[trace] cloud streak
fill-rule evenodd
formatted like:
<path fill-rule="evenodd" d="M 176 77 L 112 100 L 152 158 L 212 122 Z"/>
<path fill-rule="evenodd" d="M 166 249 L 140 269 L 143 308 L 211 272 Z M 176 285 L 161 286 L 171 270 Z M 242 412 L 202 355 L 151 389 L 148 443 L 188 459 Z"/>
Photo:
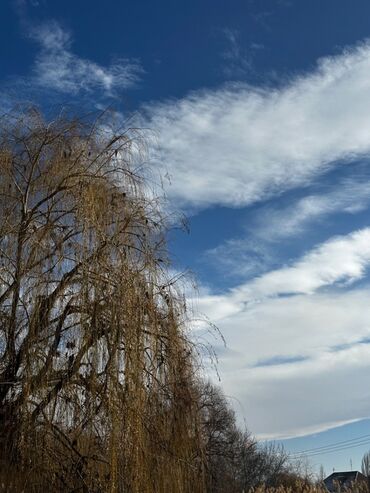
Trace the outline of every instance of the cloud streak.
<path fill-rule="evenodd" d="M 370 228 L 365 228 L 345 236 L 339 236 L 331 239 L 315 248 L 293 264 L 266 273 L 229 291 L 226 295 L 204 296 L 199 300 L 201 311 L 212 317 L 213 321 L 218 321 L 232 313 L 241 311 L 253 304 L 259 303 L 267 298 L 299 294 L 312 294 L 321 288 L 341 282 L 347 285 L 364 277 L 367 268 L 370 262 Z"/>
<path fill-rule="evenodd" d="M 321 353 L 310 360 L 286 365 L 250 369 L 242 368 L 226 374 L 225 385 L 228 391 L 239 398 L 248 412 L 248 423 L 260 439 L 268 439 L 289 438 L 318 432 L 369 417 L 370 394 L 366 391 L 368 373 L 370 369 L 370 346 L 359 345 L 349 349 L 334 353 Z"/>
<path fill-rule="evenodd" d="M 292 203 L 287 207 L 270 207 L 266 208 L 256 216 L 251 233 L 261 239 L 268 240 L 277 240 L 286 237 L 291 237 L 296 236 L 301 233 L 311 224 L 316 221 L 321 221 L 330 215 L 339 213 L 354 214 L 366 210 L 370 202 L 370 185 L 368 176 L 360 176 L 355 179 L 348 179 L 340 181 L 335 184 L 335 188 L 327 191 L 325 194 L 310 194 Z"/>
<path fill-rule="evenodd" d="M 231 312 L 217 324 L 227 341 L 227 351 L 220 351 L 218 369 L 225 392 L 239 400 L 249 427 L 259 438 L 267 439 L 292 437 L 321 431 L 355 419 L 361 419 L 369 415 L 370 403 L 370 394 L 364 391 L 369 368 L 370 345 L 362 342 L 370 337 L 370 289 L 360 289 L 349 292 L 321 293 L 310 295 L 296 295 L 291 297 L 268 299 L 246 310 Z M 338 393 L 338 382 L 345 391 Z M 240 408 L 235 408 L 242 423 Z"/>
<path fill-rule="evenodd" d="M 41 51 L 37 55 L 33 69 L 33 83 L 37 86 L 68 94 L 75 95 L 85 92 L 101 91 L 105 96 L 114 96 L 119 91 L 133 86 L 137 82 L 142 69 L 138 63 L 124 59 L 118 59 L 106 67 L 100 65 L 90 60 L 79 57 L 71 51 L 72 42 L 71 35 L 66 31 L 54 20 L 46 23 L 28 28 L 28 34 L 30 38 L 38 43 Z"/>
<path fill-rule="evenodd" d="M 250 429 L 261 438 L 281 438 L 313 433 L 367 416 L 370 405 L 370 394 L 365 396 L 363 390 L 369 365 L 370 346 L 368 342 L 370 335 L 370 289 L 353 287 L 354 282 L 364 279 L 370 262 L 370 228 L 365 228 L 347 235 L 333 238 L 313 249 L 288 266 L 268 272 L 221 295 L 204 294 L 193 304 L 198 311 L 205 314 L 218 325 L 228 344 L 228 350 L 220 350 L 220 372 L 223 385 L 227 393 L 236 397 L 242 404 Z M 344 385 L 355 382 L 344 394 L 336 392 L 337 381 Z M 197 327 L 203 337 L 203 324 Z"/>
<path fill-rule="evenodd" d="M 169 169 L 172 176 L 172 185 L 168 191 L 169 196 L 179 204 L 189 207 L 203 208 L 218 204 L 235 207 L 244 206 L 294 187 L 305 185 L 339 161 L 351 161 L 359 157 L 367 156 L 370 150 L 370 83 L 368 75 L 370 70 L 370 43 L 364 43 L 354 49 L 346 51 L 339 55 L 322 59 L 312 72 L 293 78 L 291 82 L 280 88 L 257 88 L 242 84 L 236 84 L 215 90 L 206 90 L 193 93 L 179 100 L 153 104 L 145 108 L 147 117 L 146 123 L 158 132 L 158 148 L 155 157 L 164 169 Z"/>

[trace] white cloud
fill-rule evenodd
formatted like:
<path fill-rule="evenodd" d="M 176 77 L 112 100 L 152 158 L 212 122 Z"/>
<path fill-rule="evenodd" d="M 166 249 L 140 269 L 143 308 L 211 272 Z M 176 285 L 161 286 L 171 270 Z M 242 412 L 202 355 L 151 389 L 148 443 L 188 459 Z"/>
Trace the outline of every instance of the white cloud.
<path fill-rule="evenodd" d="M 235 409 L 241 421 L 245 419 L 250 430 L 261 438 L 278 438 L 309 434 L 337 426 L 344 422 L 362 418 L 370 415 L 370 392 L 366 392 L 368 375 L 370 370 L 370 345 L 362 342 L 370 339 L 370 289 L 364 289 L 346 293 L 316 294 L 311 296 L 301 295 L 266 300 L 248 310 L 230 312 L 217 323 L 227 342 L 227 351 L 220 350 L 218 369 L 225 392 L 241 401 L 243 417 L 237 405 Z M 216 310 L 222 300 L 214 299 Z"/>
<path fill-rule="evenodd" d="M 260 439 L 286 438 L 319 432 L 324 430 L 369 417 L 370 395 L 368 388 L 368 376 L 370 369 L 370 345 L 359 344 L 349 349 L 333 353 L 323 353 L 309 361 L 265 368 L 248 369 L 244 368 L 225 374 L 224 385 L 228 392 L 238 396 L 246 410 L 247 423 Z"/>
<path fill-rule="evenodd" d="M 338 213 L 346 213 L 353 214 L 365 210 L 368 206 L 370 202 L 370 185 L 369 178 L 360 176 L 361 180 L 347 179 L 335 184 L 335 189 L 330 190 L 325 194 L 316 194 L 308 195 L 294 202 L 287 207 L 283 208 L 267 208 L 255 218 L 252 233 L 258 237 L 269 240 L 275 240 L 284 237 L 299 235 L 311 222 L 323 219 L 331 214 Z"/>
<path fill-rule="evenodd" d="M 228 239 L 214 248 L 207 250 L 203 256 L 205 261 L 211 264 L 214 268 L 218 270 L 225 276 L 239 277 L 243 276 L 244 279 L 260 273 L 275 261 L 273 253 L 269 245 L 249 237 L 247 238 L 233 239 Z"/>
<path fill-rule="evenodd" d="M 254 72 L 253 63 L 256 52 L 263 49 L 263 45 L 255 43 L 250 44 L 247 50 L 242 47 L 240 33 L 237 29 L 224 28 L 222 32 L 227 43 L 227 47 L 221 54 L 223 61 L 223 65 L 222 69 L 226 77 L 233 79 L 244 78 L 249 73 Z"/>
<path fill-rule="evenodd" d="M 273 360 L 297 360 L 315 357 L 320 352 L 335 348 L 343 348 L 370 336 L 370 323 L 369 290 L 356 290 L 348 293 L 322 293 L 309 296 L 299 295 L 286 298 L 269 299 L 246 310 L 238 311 L 231 311 L 217 324 L 224 335 L 229 348 L 236 351 L 239 355 L 228 362 L 227 369 L 246 367 L 250 368 L 256 366 L 269 367 Z M 216 308 L 221 300 L 215 299 Z"/>
<path fill-rule="evenodd" d="M 355 49 L 346 51 L 340 55 L 321 60 L 314 71 L 293 79 L 290 83 L 279 89 L 266 88 L 262 89 L 240 84 L 233 85 L 216 90 L 206 90 L 193 93 L 180 100 L 153 104 L 147 108 L 147 124 L 158 132 L 158 152 L 156 157 L 164 168 L 168 168 L 172 177 L 172 185 L 168 191 L 169 196 L 179 204 L 196 207 L 205 207 L 216 204 L 235 206 L 246 205 L 287 189 L 305 184 L 338 160 L 349 160 L 369 154 L 370 148 L 370 43 L 365 43 Z"/>
<path fill-rule="evenodd" d="M 269 205 L 253 212 L 253 216 L 248 215 L 248 219 L 245 223 L 245 231 L 242 237 L 227 239 L 215 247 L 207 250 L 203 255 L 205 260 L 226 276 L 249 278 L 262 273 L 278 262 L 276 247 L 278 240 L 296 237 L 305 232 L 310 226 L 320 224 L 331 215 L 338 214 L 349 214 L 353 215 L 366 210 L 370 203 L 370 183 L 369 176 L 360 172 L 356 174 L 356 179 L 350 178 L 338 180 L 329 187 L 320 190 L 320 194 L 309 194 L 297 200 L 291 200 L 288 205 L 281 205 L 281 202 L 275 200 L 273 205 Z"/>
<path fill-rule="evenodd" d="M 335 237 L 320 245 L 291 265 L 271 271 L 233 289 L 226 296 L 204 296 L 199 300 L 200 310 L 217 321 L 228 315 L 230 310 L 234 313 L 254 303 L 262 301 L 266 298 L 284 295 L 301 294 L 311 294 L 321 288 L 338 282 L 349 283 L 362 278 L 370 261 L 370 228 L 365 228 L 347 235 Z M 217 311 L 211 313 L 209 307 Z"/>
<path fill-rule="evenodd" d="M 305 256 L 301 260 L 289 267 L 279 269 L 268 273 L 248 284 L 239 292 L 239 296 L 248 293 L 250 298 L 255 299 L 262 297 L 296 293 L 304 293 L 309 294 L 324 286 L 330 285 L 339 281 L 350 282 L 357 280 L 363 277 L 367 266 L 370 260 L 370 229 L 366 228 L 345 237 L 339 237 L 328 241 Z"/>
<path fill-rule="evenodd" d="M 285 437 L 311 433 L 368 416 L 370 412 L 370 392 L 365 392 L 367 373 L 370 369 L 370 338 L 370 288 L 348 288 L 348 283 L 364 278 L 370 259 L 370 227 L 345 236 L 333 238 L 317 247 L 289 266 L 270 272 L 241 285 L 222 295 L 214 295 L 204 292 L 194 304 L 199 312 L 205 313 L 219 328 L 227 341 L 228 351 L 220 350 L 219 369 L 226 393 L 235 396 L 242 404 L 245 419 L 252 432 L 263 438 Z M 345 392 L 338 391 L 338 383 Z"/>
<path fill-rule="evenodd" d="M 39 43 L 41 48 L 34 65 L 34 83 L 40 86 L 65 93 L 74 94 L 84 91 L 100 90 L 107 95 L 113 96 L 118 90 L 128 88 L 137 82 L 139 74 L 142 70 L 138 63 L 123 59 L 118 59 L 106 68 L 90 60 L 81 58 L 71 52 L 71 35 L 62 29 L 57 22 L 49 22 L 29 29 L 29 36 Z"/>

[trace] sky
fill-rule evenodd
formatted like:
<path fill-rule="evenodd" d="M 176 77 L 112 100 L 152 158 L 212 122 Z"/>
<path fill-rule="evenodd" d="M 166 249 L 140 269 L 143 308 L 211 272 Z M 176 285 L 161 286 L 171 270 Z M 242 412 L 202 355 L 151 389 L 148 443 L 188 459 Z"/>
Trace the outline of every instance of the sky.
<path fill-rule="evenodd" d="M 307 456 L 316 470 L 322 464 L 327 472 L 360 468 L 361 455 L 370 449 L 370 132 L 370 3 L 366 0 L 183 0 L 137 1 L 99 0 L 5 0 L 0 3 L 1 21 L 0 104 L 4 113 L 18 101 L 36 102 L 49 116 L 64 104 L 81 111 L 114 108 L 121 119 L 147 130 L 149 151 L 147 164 L 156 183 L 162 176 L 168 210 L 187 217 L 189 233 L 177 228 L 176 219 L 168 239 L 175 272 L 189 271 L 197 283 L 197 291 L 187 288 L 193 338 L 212 345 L 217 355 L 220 382 L 241 423 L 259 439 L 280 441 L 293 458 Z M 210 363 L 206 366 L 211 377 L 219 381 Z M 226 343 L 212 327 L 215 323 Z"/>

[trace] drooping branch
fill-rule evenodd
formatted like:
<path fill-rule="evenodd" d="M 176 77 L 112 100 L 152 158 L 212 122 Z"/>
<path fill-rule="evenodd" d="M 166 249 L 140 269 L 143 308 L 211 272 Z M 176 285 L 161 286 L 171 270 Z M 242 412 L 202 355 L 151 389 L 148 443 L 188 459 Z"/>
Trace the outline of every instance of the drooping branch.
<path fill-rule="evenodd" d="M 104 123 L 58 118 L 47 125 L 38 111 L 33 111 L 0 121 L 0 245 L 0 425 L 0 458 L 32 471 L 39 470 L 44 485 L 53 478 L 53 491 L 125 491 L 145 493 L 180 491 L 177 486 L 184 485 L 183 491 L 202 491 L 202 440 L 197 424 L 197 392 L 192 347 L 183 330 L 184 307 L 165 271 L 165 226 L 155 201 L 145 193 L 145 177 L 139 175 L 135 161 L 137 129 L 118 134 L 108 133 Z M 76 456 L 80 469 L 76 469 Z"/>

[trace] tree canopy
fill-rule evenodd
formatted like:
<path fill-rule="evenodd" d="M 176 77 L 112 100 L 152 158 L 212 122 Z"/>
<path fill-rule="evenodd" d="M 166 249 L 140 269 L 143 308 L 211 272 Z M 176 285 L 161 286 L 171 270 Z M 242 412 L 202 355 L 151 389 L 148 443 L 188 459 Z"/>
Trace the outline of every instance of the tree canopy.
<path fill-rule="evenodd" d="M 140 135 L 132 130 L 114 134 L 104 120 L 86 121 L 62 116 L 48 123 L 36 108 L 5 115 L 0 121 L 0 433 L 2 470 L 27 470 L 27 491 L 45 491 L 45 484 L 54 491 L 130 491 L 134 492 L 179 491 L 202 491 L 202 453 L 197 425 L 196 397 L 192 348 L 185 334 L 184 301 L 163 266 L 166 258 L 165 231 L 156 200 L 146 193 L 143 178 L 135 168 L 134 154 L 140 150 Z"/>

